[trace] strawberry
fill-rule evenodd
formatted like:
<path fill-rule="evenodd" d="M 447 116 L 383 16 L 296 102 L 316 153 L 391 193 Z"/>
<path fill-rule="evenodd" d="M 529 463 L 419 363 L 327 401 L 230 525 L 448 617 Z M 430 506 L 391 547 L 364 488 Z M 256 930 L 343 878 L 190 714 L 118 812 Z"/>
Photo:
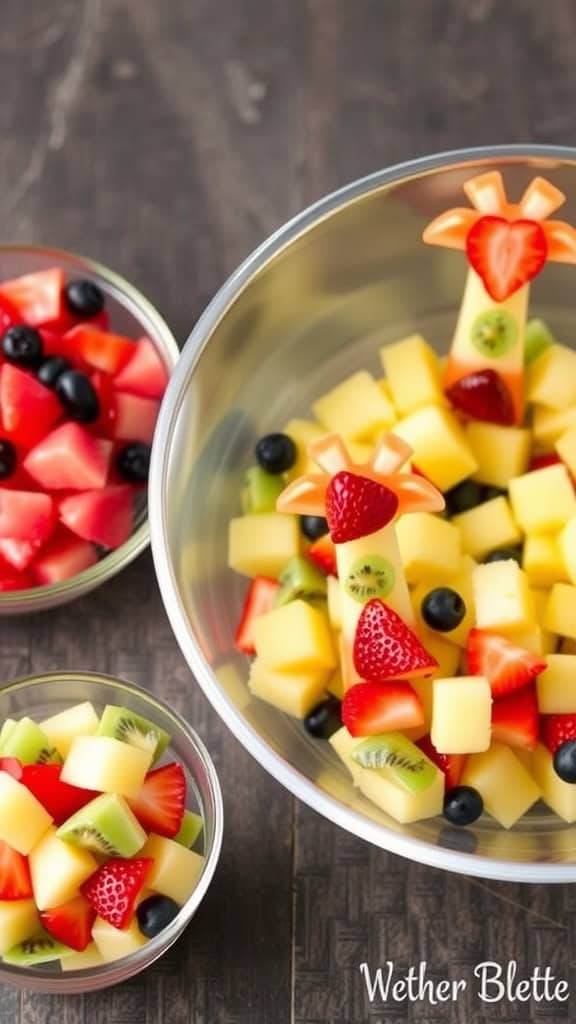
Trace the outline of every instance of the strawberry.
<path fill-rule="evenodd" d="M 359 619 L 354 640 L 353 660 L 356 670 L 361 678 L 371 681 L 382 682 L 386 680 L 429 675 L 438 667 L 438 663 L 425 649 L 416 635 L 406 624 L 396 612 L 379 599 L 375 597 L 364 606 Z"/>
<path fill-rule="evenodd" d="M 334 543 L 329 532 L 310 545 L 306 553 L 307 557 L 324 572 L 328 575 L 337 575 L 337 571 L 336 552 Z"/>
<path fill-rule="evenodd" d="M 0 839 L 0 901 L 10 901 L 30 898 L 33 894 L 27 858 L 15 850 L 5 842 Z"/>
<path fill-rule="evenodd" d="M 326 492 L 326 516 L 334 543 L 344 543 L 374 533 L 389 523 L 397 512 L 399 503 L 397 495 L 380 483 L 347 471 L 340 471 L 331 479 Z"/>
<path fill-rule="evenodd" d="M 503 425 L 512 425 L 515 420 L 515 412 L 513 400 L 506 385 L 498 373 L 492 369 L 485 369 L 464 376 L 447 388 L 446 395 L 454 407 L 471 418 Z"/>
<path fill-rule="evenodd" d="M 280 585 L 277 580 L 272 579 L 262 576 L 253 579 L 250 585 L 243 608 L 240 621 L 235 634 L 235 645 L 237 649 L 244 653 L 251 655 L 256 654 L 253 637 L 253 626 L 256 619 L 273 608 L 275 597 Z"/>
<path fill-rule="evenodd" d="M 504 637 L 477 629 L 471 629 L 468 637 L 467 658 L 468 670 L 471 675 L 485 676 L 490 684 L 493 697 L 500 697 L 528 684 L 547 667 L 546 661 L 541 657 L 515 644 Z"/>
<path fill-rule="evenodd" d="M 426 736 L 417 741 L 417 745 L 423 752 L 443 773 L 446 779 L 446 790 L 450 789 L 458 785 L 460 781 L 466 759 L 466 755 L 460 754 L 447 754 L 439 753 L 432 743 L 430 736 Z"/>
<path fill-rule="evenodd" d="M 493 702 L 492 711 L 492 738 L 509 746 L 527 750 L 533 750 L 538 740 L 539 730 L 539 716 L 537 699 L 534 685 L 528 685 Z"/>
<path fill-rule="evenodd" d="M 84 896 L 79 895 L 68 902 L 40 913 L 40 919 L 45 929 L 57 940 L 79 952 L 83 952 L 91 942 L 92 938 L 91 932 L 96 916 L 95 910 Z"/>
<path fill-rule="evenodd" d="M 557 454 L 549 453 L 551 454 L 533 455 L 528 466 L 529 471 L 533 471 L 563 462 Z"/>
<path fill-rule="evenodd" d="M 543 229 L 537 221 L 529 220 L 510 221 L 498 216 L 483 216 L 476 221 L 467 234 L 466 249 L 469 262 L 482 280 L 489 295 L 497 302 L 502 302 L 537 275 L 545 264 L 548 252 L 548 244 Z"/>
<path fill-rule="evenodd" d="M 345 694 L 342 706 L 342 721 L 353 737 L 376 735 L 381 733 L 421 726 L 424 721 L 423 707 L 419 697 L 409 683 L 397 680 L 392 680 L 384 683 L 370 682 L 357 684 L 349 688 Z"/>
<path fill-rule="evenodd" d="M 50 764 L 33 764 L 24 766 L 22 773 L 21 782 L 37 799 L 53 818 L 56 825 L 61 825 L 79 809 L 98 796 L 98 793 L 85 789 L 79 788 L 61 781 L 62 765 Z"/>
<path fill-rule="evenodd" d="M 558 714 L 543 716 L 543 736 L 544 742 L 553 755 L 555 754 L 559 747 L 568 741 L 576 740 L 576 714 Z"/>
<path fill-rule="evenodd" d="M 186 780 L 182 767 L 176 763 L 171 763 L 148 772 L 137 796 L 127 801 L 132 811 L 144 829 L 171 838 L 177 834 L 180 828 L 185 809 L 186 789 Z"/>
<path fill-rule="evenodd" d="M 18 781 L 21 781 L 23 773 L 23 767 L 21 763 L 17 758 L 7 757 L 0 757 L 0 771 L 4 771 Z"/>
<path fill-rule="evenodd" d="M 116 928 L 122 929 L 128 926 L 133 915 L 137 899 L 145 883 L 153 864 L 152 858 L 138 858 L 130 860 L 113 859 L 102 865 L 83 885 L 81 891 L 96 913 Z"/>

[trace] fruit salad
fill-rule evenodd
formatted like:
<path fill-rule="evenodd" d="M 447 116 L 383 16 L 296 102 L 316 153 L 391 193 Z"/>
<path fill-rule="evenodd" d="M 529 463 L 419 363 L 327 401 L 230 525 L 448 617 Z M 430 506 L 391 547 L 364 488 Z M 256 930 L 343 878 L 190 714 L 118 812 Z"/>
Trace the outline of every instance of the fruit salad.
<path fill-rule="evenodd" d="M 14 591 L 58 583 L 91 567 L 105 554 L 125 543 L 133 529 L 137 501 L 147 481 L 151 439 L 168 374 L 154 344 L 146 337 L 135 340 L 113 332 L 102 291 L 92 280 L 65 280 L 63 271 L 57 267 L 0 283 L 0 591 Z"/>
<path fill-rule="evenodd" d="M 402 824 L 443 814 L 452 825 L 469 826 L 485 814 L 508 830 L 540 800 L 570 824 L 576 818 L 576 354 L 539 318 L 528 319 L 529 284 L 549 260 L 576 263 L 576 230 L 565 222 L 548 219 L 565 198 L 548 180 L 535 177 L 517 204 L 508 199 L 500 173 L 485 173 L 463 186 L 472 205 L 443 212 L 425 229 L 423 242 L 465 250 L 469 267 L 452 343 L 445 359 L 418 333 L 381 348 L 379 376 L 361 368 L 315 401 L 310 419 L 293 419 L 259 441 L 241 493 L 241 513 L 229 523 L 229 566 L 251 579 L 235 638 L 237 649 L 250 658 L 247 683 L 253 695 L 302 720 L 305 730 L 319 742 L 328 740 L 364 796 Z"/>
<path fill-rule="evenodd" d="M 170 736 L 152 722 L 123 707 L 107 705 L 99 715 L 91 702 L 82 702 L 38 723 L 26 715 L 19 720 L 7 719 L 0 730 L 0 957 L 8 964 L 25 967 L 51 963 L 65 972 L 98 966 L 130 955 L 156 936 L 173 921 L 194 890 L 203 869 L 202 817 L 187 806 L 187 782 L 183 767 L 169 756 Z"/>

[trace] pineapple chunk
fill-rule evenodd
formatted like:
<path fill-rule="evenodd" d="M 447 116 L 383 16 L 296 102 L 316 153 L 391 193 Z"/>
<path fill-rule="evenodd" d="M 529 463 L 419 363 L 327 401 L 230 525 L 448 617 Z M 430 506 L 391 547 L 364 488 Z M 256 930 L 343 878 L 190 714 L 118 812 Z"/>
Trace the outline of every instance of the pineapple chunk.
<path fill-rule="evenodd" d="M 146 884 L 149 888 L 176 901 L 181 907 L 185 904 L 199 881 L 204 865 L 204 857 L 185 847 L 171 839 L 152 833 L 139 856 L 152 858 L 154 862 Z"/>
<path fill-rule="evenodd" d="M 544 620 L 545 610 L 548 602 L 549 594 L 548 590 L 535 588 L 531 588 L 535 616 L 535 620 L 539 625 L 541 636 L 541 653 L 544 655 L 555 652 L 557 647 L 557 638 L 555 634 L 545 628 L 543 624 Z"/>
<path fill-rule="evenodd" d="M 526 534 L 554 532 L 558 530 L 571 518 L 576 515 L 576 499 L 572 483 L 565 466 L 560 464 L 553 464 L 512 479 L 509 484 L 509 493 L 514 517 Z"/>
<path fill-rule="evenodd" d="M 561 583 L 556 583 L 551 589 L 544 613 L 544 628 L 560 636 L 569 637 L 576 640 L 576 585 Z"/>
<path fill-rule="evenodd" d="M 102 736 L 77 737 L 73 742 L 63 767 L 61 775 L 62 781 L 78 787 L 97 791 L 103 793 L 114 793 L 126 797 L 134 797 L 138 794 L 151 763 L 153 754 L 152 750 L 145 750 L 113 738 Z"/>
<path fill-rule="evenodd" d="M 438 667 L 431 678 L 436 677 L 451 677 L 456 674 L 460 659 L 460 652 L 459 647 L 445 639 L 445 634 L 441 634 L 424 625 L 418 632 L 419 637 L 424 647 L 438 662 Z M 429 694 L 431 705 L 432 695 L 431 679 L 411 680 L 411 684 L 422 697 L 422 692 Z M 416 686 L 417 682 L 421 685 Z"/>
<path fill-rule="evenodd" d="M 560 410 L 556 410 L 538 406 L 534 409 L 532 427 L 535 442 L 547 448 L 551 448 L 559 438 L 570 429 L 576 425 L 576 405 Z"/>
<path fill-rule="evenodd" d="M 566 566 L 560 541 L 557 536 L 548 534 L 536 534 L 527 536 L 524 543 L 522 559 L 522 567 L 532 585 L 544 587 L 551 586 L 558 581 L 570 581 Z M 576 526 L 576 520 L 573 520 L 574 526 Z"/>
<path fill-rule="evenodd" d="M 492 698 L 490 686 L 486 678 L 482 676 L 460 676 L 449 678 L 437 678 L 432 680 L 433 696 L 431 735 L 432 743 L 440 753 L 452 754 L 480 752 L 489 749 L 491 734 L 491 714 Z"/>
<path fill-rule="evenodd" d="M 576 476 L 576 426 L 571 426 L 555 443 L 556 452 L 567 467 L 573 477 Z"/>
<path fill-rule="evenodd" d="M 530 808 L 541 796 L 540 787 L 509 747 L 499 743 L 493 743 L 490 749 L 484 753 L 472 754 L 467 760 L 462 777 L 461 784 L 473 787 L 481 794 L 485 810 L 489 813 L 506 829 L 512 827 Z"/>
<path fill-rule="evenodd" d="M 302 600 L 297 599 L 258 618 L 254 624 L 254 642 L 258 657 L 267 668 L 285 672 L 306 673 L 325 670 L 333 670 L 337 664 L 333 640 L 326 614 Z"/>
<path fill-rule="evenodd" d="M 87 736 L 94 735 L 99 725 L 99 718 L 92 704 L 87 701 L 71 707 L 41 722 L 40 727 L 65 760 L 67 756 L 73 741 L 78 736 Z"/>
<path fill-rule="evenodd" d="M 359 780 L 360 791 L 381 809 L 399 823 L 406 824 L 436 816 L 442 813 L 445 786 L 443 773 L 437 769 L 433 784 L 418 793 L 411 792 L 381 771 L 374 769 L 362 769 Z"/>
<path fill-rule="evenodd" d="M 0 901 L 0 957 L 15 946 L 29 938 L 42 929 L 36 906 L 33 898 L 24 900 Z"/>
<path fill-rule="evenodd" d="M 342 628 L 341 605 L 341 595 L 340 586 L 337 576 L 329 575 L 327 579 L 327 607 L 330 624 L 333 630 L 338 631 Z"/>
<path fill-rule="evenodd" d="M 553 762 L 553 755 L 542 743 L 538 743 L 532 755 L 531 764 L 531 770 L 536 783 L 540 787 L 542 800 L 560 817 L 570 824 L 576 821 L 576 785 L 564 782 L 556 773 Z"/>
<path fill-rule="evenodd" d="M 56 836 L 56 830 L 52 827 L 32 850 L 29 856 L 30 873 L 36 906 L 41 911 L 54 907 L 67 902 L 77 895 L 79 888 L 87 878 L 97 870 L 98 864 L 90 852 L 83 848 L 63 841 Z"/>
<path fill-rule="evenodd" d="M 516 427 L 507 427 L 494 424 L 473 421 L 467 424 L 465 432 L 471 451 L 479 466 L 473 478 L 482 483 L 503 489 L 507 488 L 509 480 L 526 472 L 529 462 L 531 443 L 531 435 L 528 429 Z"/>
<path fill-rule="evenodd" d="M 458 573 L 447 581 L 443 575 L 439 574 L 436 578 L 424 581 L 417 585 L 412 592 L 412 602 L 415 616 L 420 628 L 420 633 L 428 628 L 423 618 L 421 609 L 423 600 L 433 587 L 443 587 L 448 582 L 451 589 L 455 590 L 462 598 L 465 604 L 466 610 L 464 618 L 458 627 L 450 631 L 442 633 L 442 640 L 461 647 L 466 647 L 470 629 L 475 625 L 475 619 L 472 580 L 472 572 L 476 564 L 470 557 L 466 556 L 462 559 L 461 567 Z M 453 675 L 452 671 L 445 671 L 443 675 Z"/>
<path fill-rule="evenodd" d="M 350 772 L 355 785 L 359 785 L 361 773 L 365 770 L 352 759 L 352 752 L 362 741 L 362 737 L 352 737 L 344 725 L 330 737 L 329 742 L 331 746 Z"/>
<path fill-rule="evenodd" d="M 447 491 L 478 470 L 478 466 L 463 431 L 454 415 L 447 409 L 432 405 L 421 408 L 399 422 L 394 428 L 394 432 L 412 446 L 414 452 L 413 459 L 415 465 L 442 491 Z"/>
<path fill-rule="evenodd" d="M 499 496 L 457 515 L 453 517 L 452 522 L 460 530 L 464 551 L 473 557 L 479 558 L 493 550 L 514 545 L 520 542 L 522 535 L 513 518 L 509 503 L 505 496 Z"/>
<path fill-rule="evenodd" d="M 345 692 L 341 668 L 339 665 L 332 674 L 326 684 L 326 691 L 341 701 L 343 700 Z"/>
<path fill-rule="evenodd" d="M 404 734 L 410 739 L 415 742 L 424 736 L 429 734 L 432 720 L 433 700 L 433 688 L 431 679 L 419 679 L 411 681 L 411 685 L 418 695 L 421 701 L 424 713 L 424 722 L 422 726 L 417 728 L 404 730 Z M 446 645 L 454 652 L 458 655 L 458 649 L 452 645 Z M 432 653 L 431 645 L 426 648 Z"/>
<path fill-rule="evenodd" d="M 508 635 L 508 639 L 517 646 L 525 649 L 542 656 L 545 654 L 545 645 L 544 632 L 540 626 L 535 625 L 530 628 L 512 632 Z"/>
<path fill-rule="evenodd" d="M 559 410 L 576 404 L 576 352 L 564 345 L 555 344 L 543 351 L 528 369 L 527 388 L 527 397 L 530 402 Z"/>
<path fill-rule="evenodd" d="M 421 335 L 414 334 L 395 343 L 386 345 L 380 351 L 380 355 L 393 401 L 400 414 L 405 415 L 423 406 L 430 405 L 445 405 L 446 401 L 442 389 L 440 364 L 437 353 Z"/>
<path fill-rule="evenodd" d="M 253 695 L 275 706 L 286 713 L 302 720 L 317 705 L 325 694 L 326 686 L 330 671 L 326 669 L 313 670 L 307 673 L 281 672 L 268 668 L 256 658 L 251 667 L 248 683 L 249 689 Z"/>
<path fill-rule="evenodd" d="M 568 581 L 576 585 L 576 516 L 569 521 L 561 532 L 558 539 L 559 562 L 561 567 L 561 571 L 557 573 L 556 578 L 550 581 L 550 586 L 557 582 L 561 582 Z"/>
<path fill-rule="evenodd" d="M 371 374 L 366 371 L 358 371 L 315 402 L 313 406 L 314 414 L 323 426 L 329 431 L 337 432 L 347 439 L 354 441 L 363 441 L 375 439 L 379 434 L 387 430 L 395 423 L 396 415 L 392 403 L 388 400 Z"/>
<path fill-rule="evenodd" d="M 576 654 L 549 654 L 547 658 L 547 668 L 539 676 L 536 681 L 539 711 L 543 714 L 551 714 L 576 713 Z"/>
<path fill-rule="evenodd" d="M 32 793 L 23 785 L 5 772 L 0 772 L 0 839 L 22 854 L 27 855 L 47 831 L 52 822 L 52 818 Z"/>
<path fill-rule="evenodd" d="M 508 633 L 531 628 L 535 625 L 534 610 L 534 603 L 527 578 L 514 559 L 477 565 L 472 572 L 476 624 L 478 628 L 496 630 Z"/>
<path fill-rule="evenodd" d="M 308 454 L 308 446 L 315 441 L 319 440 L 326 435 L 326 430 L 314 421 L 299 419 L 291 419 L 282 431 L 293 440 L 297 449 L 297 455 L 295 463 L 288 472 L 289 479 L 295 479 L 303 475 L 314 472 L 318 472 L 318 466 Z"/>
<path fill-rule="evenodd" d="M 106 962 L 111 962 L 130 955 L 146 944 L 147 939 L 143 936 L 138 927 L 137 920 L 134 918 L 128 927 L 123 929 L 118 929 L 100 917 L 97 917 L 92 928 L 92 937 L 102 960 Z"/>
<path fill-rule="evenodd" d="M 396 534 L 406 577 L 409 584 L 420 582 L 422 578 L 437 574 L 451 575 L 457 573 L 461 565 L 462 555 L 462 545 L 460 531 L 451 523 L 430 513 L 425 512 L 401 516 L 396 524 Z"/>
<path fill-rule="evenodd" d="M 229 540 L 228 563 L 230 568 L 241 574 L 253 577 L 259 575 L 277 577 L 289 560 L 300 553 L 300 535 L 296 516 L 278 513 L 250 515 L 233 518 L 229 525 Z"/>

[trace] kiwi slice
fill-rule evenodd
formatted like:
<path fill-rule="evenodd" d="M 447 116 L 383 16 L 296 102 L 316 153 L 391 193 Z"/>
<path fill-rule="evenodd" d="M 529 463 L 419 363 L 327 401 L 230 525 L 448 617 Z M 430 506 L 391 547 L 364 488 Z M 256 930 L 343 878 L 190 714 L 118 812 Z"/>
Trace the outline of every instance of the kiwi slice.
<path fill-rule="evenodd" d="M 518 338 L 518 327 L 515 318 L 504 309 L 491 309 L 482 313 L 474 320 L 471 330 L 471 340 L 476 349 L 483 355 L 490 358 L 502 357 L 511 350 Z"/>
<path fill-rule="evenodd" d="M 351 757 L 360 767 L 379 770 L 401 784 L 411 792 L 418 793 L 428 788 L 435 781 L 437 769 L 418 747 L 400 733 L 391 732 L 386 734 L 371 736 L 362 741 L 352 752 Z"/>
<path fill-rule="evenodd" d="M 40 764 L 51 763 L 62 764 L 62 758 L 48 737 L 38 725 L 31 718 L 25 717 L 12 725 L 4 736 L 4 730 L 9 723 L 5 723 L 2 736 L 0 740 L 0 756 L 18 758 L 22 764 Z"/>
<path fill-rule="evenodd" d="M 147 836 L 125 800 L 119 795 L 111 793 L 99 796 L 83 807 L 61 825 L 56 834 L 59 839 L 107 856 L 131 858 L 145 845 Z"/>
<path fill-rule="evenodd" d="M 252 466 L 246 471 L 244 487 L 242 493 L 242 505 L 245 513 L 259 514 L 272 512 L 276 512 L 276 503 L 285 486 L 283 476 L 278 474 L 270 474 L 259 466 Z"/>
<path fill-rule="evenodd" d="M 170 742 L 170 737 L 166 732 L 152 722 L 124 707 L 112 705 L 107 705 L 104 709 L 96 735 L 114 738 L 150 753 L 154 762 L 159 758 Z"/>
<path fill-rule="evenodd" d="M 530 365 L 545 350 L 555 343 L 555 339 L 545 322 L 538 318 L 532 318 L 527 322 L 525 334 L 524 361 L 526 365 Z"/>
<path fill-rule="evenodd" d="M 18 944 L 3 954 L 4 961 L 15 966 L 29 967 L 62 959 L 73 954 L 74 950 L 53 938 L 48 932 L 42 931 Z"/>
<path fill-rule="evenodd" d="M 309 601 L 321 600 L 327 598 L 327 588 L 326 577 L 308 560 L 298 555 L 288 562 L 279 577 L 280 586 L 275 599 L 275 606 L 279 607 L 299 598 Z"/>
<path fill-rule="evenodd" d="M 181 826 L 179 831 L 173 840 L 190 849 L 195 844 L 203 829 L 203 820 L 201 816 L 189 810 L 186 810 L 183 817 Z"/>
<path fill-rule="evenodd" d="M 374 598 L 383 598 L 391 592 L 395 584 L 395 571 L 391 562 L 378 555 L 364 555 L 353 563 L 344 580 L 344 591 L 355 600 L 361 603 L 365 603 Z"/>

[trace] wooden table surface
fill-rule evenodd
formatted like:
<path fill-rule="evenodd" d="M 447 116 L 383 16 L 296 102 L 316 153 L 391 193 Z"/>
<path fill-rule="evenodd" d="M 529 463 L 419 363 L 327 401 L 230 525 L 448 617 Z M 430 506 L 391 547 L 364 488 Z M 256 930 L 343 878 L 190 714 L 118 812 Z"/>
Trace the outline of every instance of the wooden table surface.
<path fill-rule="evenodd" d="M 567 0 L 139 0 L 2 0 L 0 30 L 0 230 L 5 241 L 35 241 L 79 250 L 116 268 L 143 289 L 165 314 L 181 341 L 226 274 L 266 235 L 312 199 L 371 170 L 435 150 L 499 142 L 574 142 L 576 5 Z M 28 619 L 0 621 L 0 669 L 5 680 L 43 670 L 84 668 L 118 673 L 163 694 L 188 715 L 210 747 L 224 786 L 227 820 L 224 848 L 215 883 L 184 939 L 153 970 L 120 987 L 85 997 L 38 997 L 0 986 L 0 1024 L 318 1024 L 562 1020 L 575 1016 L 568 1003 L 480 1002 L 473 993 L 472 970 L 477 961 L 516 959 L 525 972 L 538 963 L 573 981 L 576 889 L 497 884 L 454 877 L 374 850 L 299 805 L 264 773 L 223 727 L 193 682 L 164 614 L 147 554 L 118 579 L 76 605 Z M 469 978 L 468 992 L 453 1004 L 369 1002 L 358 967 L 364 960 L 375 966 L 390 958 L 403 968 L 427 960 L 436 977 Z"/>

